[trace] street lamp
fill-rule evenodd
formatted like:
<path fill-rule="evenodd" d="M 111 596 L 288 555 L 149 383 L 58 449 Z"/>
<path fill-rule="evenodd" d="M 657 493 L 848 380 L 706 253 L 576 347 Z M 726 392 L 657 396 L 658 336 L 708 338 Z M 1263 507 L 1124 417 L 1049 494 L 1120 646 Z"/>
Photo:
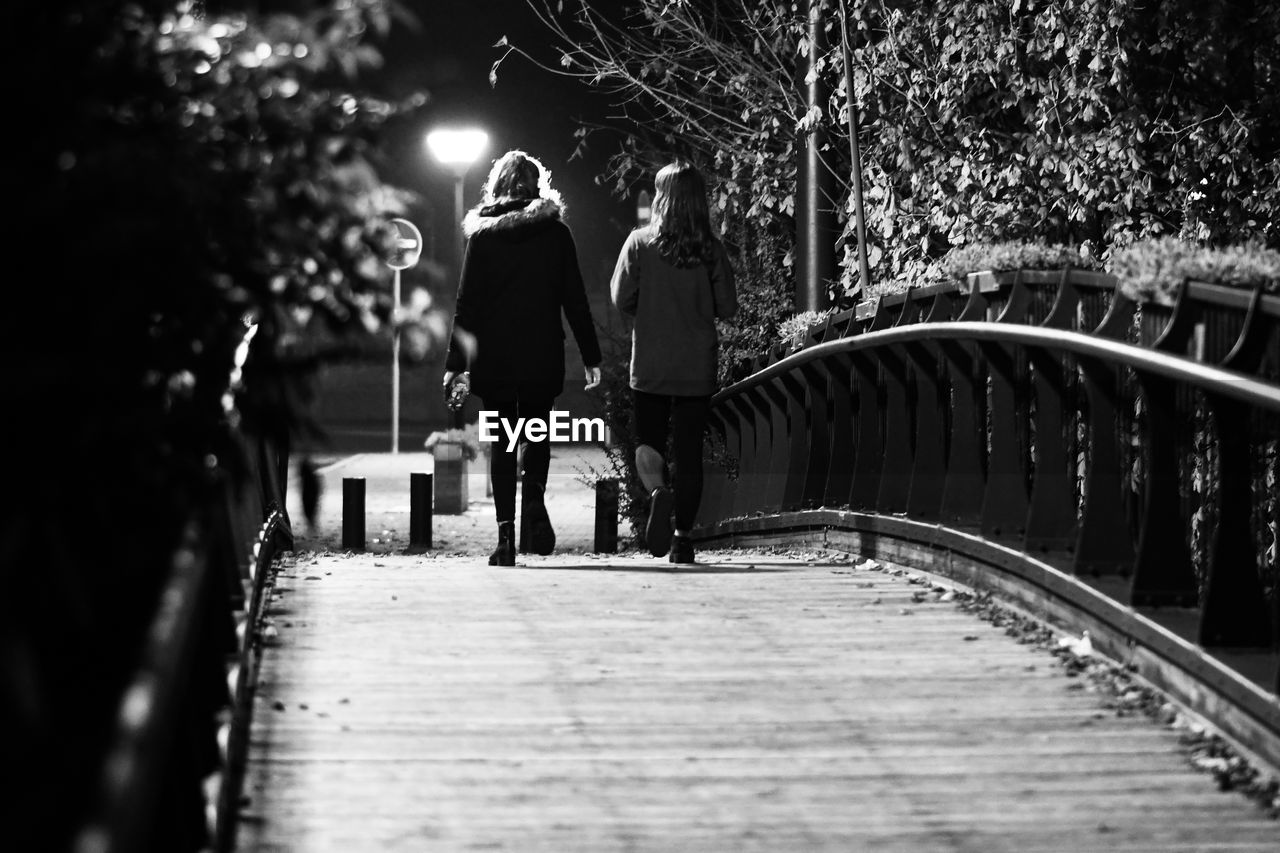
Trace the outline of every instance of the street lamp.
<path fill-rule="evenodd" d="M 426 135 L 426 144 L 434 159 L 451 170 L 455 178 L 455 227 L 457 254 L 460 270 L 463 251 L 461 225 L 465 213 L 464 196 L 464 182 L 467 171 L 480 157 L 488 146 L 488 135 L 484 130 L 472 128 L 435 129 Z"/>
<path fill-rule="evenodd" d="M 460 277 L 464 251 L 464 238 L 461 226 L 465 214 L 464 193 L 464 184 L 467 171 L 480 157 L 488 146 L 488 135 L 484 130 L 472 128 L 435 129 L 426 135 L 426 144 L 435 160 L 450 169 L 455 177 L 455 208 L 454 225 L 456 256 L 458 260 L 458 271 Z M 462 410 L 453 413 L 454 427 L 462 427 Z"/>

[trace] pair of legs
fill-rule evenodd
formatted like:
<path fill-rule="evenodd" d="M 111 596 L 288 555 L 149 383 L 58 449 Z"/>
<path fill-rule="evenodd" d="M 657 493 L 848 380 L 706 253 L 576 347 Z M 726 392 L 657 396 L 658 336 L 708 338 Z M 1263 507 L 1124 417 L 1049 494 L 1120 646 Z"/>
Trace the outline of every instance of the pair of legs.
<path fill-rule="evenodd" d="M 654 473 L 644 462 L 644 457 L 664 457 L 669 442 L 671 451 L 671 477 L 673 497 L 675 535 L 679 538 L 687 537 L 694 523 L 703 488 L 702 456 L 704 431 L 708 416 L 710 398 L 706 396 L 682 396 L 662 395 L 634 390 L 637 443 L 637 463 L 645 488 L 651 492 L 664 486 L 659 475 L 654 483 Z"/>
<path fill-rule="evenodd" d="M 490 565 L 513 565 L 515 550 L 515 490 L 517 478 L 518 445 L 508 450 L 508 438 L 503 431 L 492 447 L 491 477 L 499 535 L 498 549 L 490 559 Z M 549 469 L 550 441 L 524 443 L 522 487 L 526 521 L 530 522 L 530 546 L 538 554 L 549 554 L 554 549 L 555 535 L 545 508 L 544 497 Z M 514 426 L 521 418 L 548 421 L 554 399 L 539 397 L 484 401 L 498 414 L 502 422 Z"/>
<path fill-rule="evenodd" d="M 517 479 L 517 448 L 507 449 L 508 441 L 504 432 L 492 447 L 491 474 L 497 522 L 515 521 L 515 490 Z M 551 398 L 519 399 L 485 401 L 503 421 L 514 426 L 520 418 L 537 418 L 548 421 L 553 402 Z M 526 443 L 523 457 L 523 479 L 526 495 L 533 485 L 538 485 L 540 492 L 545 489 L 549 471 L 550 451 L 549 441 Z"/>

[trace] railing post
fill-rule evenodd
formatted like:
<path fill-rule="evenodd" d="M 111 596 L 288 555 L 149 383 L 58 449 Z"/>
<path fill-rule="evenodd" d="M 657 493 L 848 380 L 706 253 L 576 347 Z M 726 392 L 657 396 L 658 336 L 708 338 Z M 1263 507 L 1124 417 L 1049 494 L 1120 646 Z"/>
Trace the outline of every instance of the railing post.
<path fill-rule="evenodd" d="M 1087 429 L 1088 463 L 1084 475 L 1084 505 L 1077 534 L 1073 570 L 1078 575 L 1130 574 L 1134 569 L 1135 552 L 1123 496 L 1125 491 L 1120 448 L 1122 439 L 1119 405 L 1122 400 L 1127 404 L 1131 401 L 1120 397 L 1118 371 L 1101 361 L 1082 357 L 1079 361 L 1088 403 Z"/>
<path fill-rule="evenodd" d="M 709 496 L 704 496 L 703 505 L 706 510 L 700 509 L 699 516 L 706 523 L 726 519 L 734 514 L 735 496 L 743 475 L 743 464 L 744 450 L 739 416 L 730 401 L 723 401 L 712 410 L 714 421 L 719 427 L 724 447 L 726 467 L 717 473 L 712 482 L 718 482 L 718 488 L 714 487 Z M 736 467 L 736 476 L 731 477 L 728 466 L 730 459 Z"/>
<path fill-rule="evenodd" d="M 1067 449 L 1074 445 L 1074 436 L 1068 435 L 1068 424 L 1074 432 L 1075 419 L 1067 417 L 1067 374 L 1063 366 L 1063 357 L 1057 353 L 1029 347 L 1028 354 L 1032 366 L 1036 406 L 1035 419 L 1035 466 L 1023 550 L 1064 551 L 1074 548 L 1077 536 L 1077 525 L 1074 460 L 1068 458 Z"/>
<path fill-rule="evenodd" d="M 978 377 L 979 360 L 972 344 L 949 341 L 941 343 L 940 349 L 949 367 L 951 429 L 946 473 L 940 515 L 942 523 L 954 526 L 978 526 L 981 521 L 981 509 L 985 488 L 984 463 L 986 443 L 985 428 L 986 396 L 985 375 Z"/>
<path fill-rule="evenodd" d="M 1218 451 L 1217 520 L 1210 537 L 1209 558 L 1202 604 L 1199 642 L 1204 646 L 1269 647 L 1272 642 L 1272 631 L 1265 593 L 1258 570 L 1258 556 L 1252 521 L 1254 513 L 1250 461 L 1253 446 L 1250 435 L 1250 413 L 1246 407 L 1219 395 L 1209 394 L 1207 399 L 1214 417 Z"/>
<path fill-rule="evenodd" d="M 787 440 L 785 401 L 780 391 L 770 383 L 762 383 L 747 391 L 745 396 L 755 412 L 756 440 L 756 464 L 757 480 L 752 494 L 748 495 L 747 513 L 754 511 L 776 512 L 780 509 L 785 485 Z"/>
<path fill-rule="evenodd" d="M 1018 427 L 1024 401 L 1019 399 L 1019 374 L 1015 347 L 997 343 L 982 346 L 988 368 L 991 385 L 990 396 L 990 448 L 981 522 L 983 533 L 995 537 L 1023 536 L 1029 507 L 1025 460 Z"/>
<path fill-rule="evenodd" d="M 830 442 L 832 394 L 830 373 L 814 362 L 809 362 L 798 369 L 798 377 L 803 383 L 801 405 L 807 410 L 808 428 L 803 438 L 806 445 L 807 457 L 799 492 L 799 502 L 802 507 L 813 508 L 824 504 L 825 488 L 830 465 L 831 446 Z"/>
<path fill-rule="evenodd" d="M 1132 604 L 1153 606 L 1171 604 L 1194 605 L 1198 600 L 1198 589 L 1185 532 L 1189 528 L 1179 508 L 1178 445 L 1174 433 L 1176 425 L 1175 385 L 1173 381 L 1148 374 L 1138 373 L 1142 394 L 1142 430 L 1145 449 L 1144 468 L 1145 478 L 1138 549 L 1133 578 Z"/>
<path fill-rule="evenodd" d="M 875 509 L 878 492 L 884 444 L 882 436 L 880 390 L 879 377 L 882 369 L 877 361 L 865 353 L 858 352 L 853 354 L 852 362 L 856 373 L 857 395 L 857 429 L 853 478 L 848 500 L 850 509 Z"/>
<path fill-rule="evenodd" d="M 424 550 L 432 548 L 433 520 L 432 506 L 433 492 L 433 475 L 429 473 L 410 473 L 410 550 Z"/>
<path fill-rule="evenodd" d="M 828 384 L 831 393 L 829 455 L 828 469 L 824 490 L 823 503 L 827 506 L 847 505 L 852 478 L 854 460 L 853 405 L 851 390 L 852 371 L 847 359 L 842 354 L 828 358 L 824 364 L 829 377 Z"/>
<path fill-rule="evenodd" d="M 348 551 L 364 551 L 366 546 L 365 513 L 365 490 L 366 482 L 364 478 L 343 478 L 342 537 L 342 549 Z"/>
<path fill-rule="evenodd" d="M 699 522 L 705 524 L 715 522 L 723 517 L 720 512 L 728 478 L 723 459 L 716 461 L 709 450 L 703 454 L 703 466 L 704 486 L 697 514 Z M 723 421 L 725 407 L 721 405 L 710 409 L 708 417 L 706 442 L 720 442 L 724 457 L 730 454 L 727 431 Z"/>
<path fill-rule="evenodd" d="M 946 472 L 944 417 L 942 409 L 942 396 L 944 389 L 938 356 L 931 344 L 912 344 L 905 348 L 914 369 L 915 387 L 915 444 L 906 509 L 910 517 L 933 521 L 939 518 Z"/>
<path fill-rule="evenodd" d="M 748 515 L 756 509 L 755 501 L 765 480 L 761 462 L 762 456 L 767 466 L 768 451 L 761 448 L 766 447 L 769 439 L 768 428 L 756 408 L 748 399 L 748 394 L 744 392 L 731 398 L 730 403 L 738 412 L 739 431 L 741 435 L 738 482 L 732 493 L 733 504 L 730 514 L 734 516 Z"/>
<path fill-rule="evenodd" d="M 884 514 L 906 512 L 910 489 L 912 460 L 911 409 L 908 388 L 908 371 L 905 357 L 894 347 L 883 347 L 880 356 L 886 391 L 884 414 L 884 449 L 875 509 Z"/>
<path fill-rule="evenodd" d="M 775 380 L 774 386 L 780 393 L 780 408 L 784 414 L 785 431 L 787 442 L 785 453 L 785 473 L 780 494 L 779 506 L 784 510 L 800 509 L 803 503 L 805 478 L 808 470 L 809 459 L 815 452 L 809 441 L 811 423 L 821 417 L 824 421 L 825 435 L 825 400 L 821 412 L 815 411 L 812 398 L 807 393 L 810 389 L 800 376 L 789 372 Z"/>

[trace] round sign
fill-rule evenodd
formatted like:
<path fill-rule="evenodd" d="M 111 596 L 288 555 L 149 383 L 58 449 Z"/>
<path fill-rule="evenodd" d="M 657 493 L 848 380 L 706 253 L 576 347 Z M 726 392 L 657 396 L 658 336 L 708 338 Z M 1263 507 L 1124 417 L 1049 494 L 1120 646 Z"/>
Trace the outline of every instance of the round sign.
<path fill-rule="evenodd" d="M 388 266 L 399 271 L 414 266 L 418 261 L 421 255 L 423 242 L 421 233 L 417 227 L 407 220 L 402 218 L 394 218 L 389 221 L 395 228 L 397 232 L 392 254 L 387 260 Z"/>

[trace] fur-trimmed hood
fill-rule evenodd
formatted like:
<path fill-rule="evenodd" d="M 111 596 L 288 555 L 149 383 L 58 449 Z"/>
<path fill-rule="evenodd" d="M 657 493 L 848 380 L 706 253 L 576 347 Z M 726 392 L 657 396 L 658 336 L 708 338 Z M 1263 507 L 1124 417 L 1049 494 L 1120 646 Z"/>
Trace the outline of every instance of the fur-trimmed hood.
<path fill-rule="evenodd" d="M 482 232 L 511 230 L 521 226 L 562 218 L 564 210 L 563 202 L 550 198 L 540 197 L 523 204 L 518 200 L 504 198 L 479 205 L 468 212 L 465 216 L 462 224 L 464 235 L 470 238 Z"/>

